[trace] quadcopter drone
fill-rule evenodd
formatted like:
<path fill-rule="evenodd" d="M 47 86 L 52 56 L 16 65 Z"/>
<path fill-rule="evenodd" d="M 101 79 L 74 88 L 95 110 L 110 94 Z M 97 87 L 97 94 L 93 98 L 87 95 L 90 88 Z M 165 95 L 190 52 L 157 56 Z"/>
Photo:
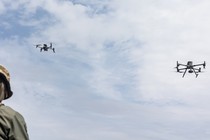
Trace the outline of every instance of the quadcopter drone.
<path fill-rule="evenodd" d="M 37 47 L 35 48 L 40 48 L 40 52 L 42 52 L 42 50 L 47 51 L 50 49 L 55 53 L 55 48 L 52 47 L 52 43 L 51 42 L 49 47 L 47 44 L 39 44 L 35 45 Z"/>
<path fill-rule="evenodd" d="M 189 73 L 195 73 L 197 79 L 197 77 L 199 72 L 201 72 L 201 67 L 197 68 L 195 67 L 199 66 L 203 66 L 204 70 L 206 65 L 206 64 L 205 60 L 203 64 L 196 64 L 194 65 L 192 61 L 188 61 L 186 65 L 184 64 L 182 64 L 178 63 L 178 60 L 177 62 L 177 66 L 175 67 L 177 70 L 177 72 L 182 73 L 183 73 L 183 77 L 182 75 L 183 78 L 188 70 Z M 181 68 L 178 67 L 181 66 Z"/>

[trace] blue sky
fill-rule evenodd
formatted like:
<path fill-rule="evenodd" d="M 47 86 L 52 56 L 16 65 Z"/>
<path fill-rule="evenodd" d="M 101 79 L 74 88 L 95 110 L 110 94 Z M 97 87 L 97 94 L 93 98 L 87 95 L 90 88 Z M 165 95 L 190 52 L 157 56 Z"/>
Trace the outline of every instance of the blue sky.
<path fill-rule="evenodd" d="M 174 0 L 170 1 L 162 0 L 60 0 L 19 0 L 15 1 L 3 0 L 0 3 L 0 57 L 1 63 L 8 68 L 11 74 L 11 84 L 14 96 L 4 103 L 20 112 L 25 118 L 31 140 L 43 139 L 56 140 L 60 139 L 65 140 L 140 140 L 184 140 L 188 139 L 193 140 L 201 139 L 208 140 L 210 136 L 209 87 L 210 78 L 208 70 L 208 63 L 210 50 L 209 45 L 210 28 L 209 9 L 210 2 L 206 0 L 195 1 L 189 0 Z M 186 63 L 189 59 L 197 63 L 208 62 L 205 72 L 200 74 L 196 79 L 194 74 L 187 74 L 183 79 L 181 74 L 175 72 L 176 61 Z M 41 43 L 50 43 L 52 41 L 57 53 L 41 52 L 33 45 Z"/>

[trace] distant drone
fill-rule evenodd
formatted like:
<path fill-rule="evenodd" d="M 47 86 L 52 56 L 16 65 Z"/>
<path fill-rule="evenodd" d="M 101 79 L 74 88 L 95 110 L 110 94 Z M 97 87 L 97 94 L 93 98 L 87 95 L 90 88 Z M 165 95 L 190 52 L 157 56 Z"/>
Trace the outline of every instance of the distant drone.
<path fill-rule="evenodd" d="M 42 52 L 42 50 L 47 51 L 50 49 L 55 53 L 55 48 L 52 48 L 52 43 L 50 43 L 50 46 L 47 46 L 47 44 L 40 44 L 34 45 L 37 47 L 35 48 L 40 48 L 40 52 Z"/>
<path fill-rule="evenodd" d="M 197 79 L 197 77 L 199 72 L 201 72 L 201 67 L 197 68 L 194 68 L 198 66 L 203 66 L 204 70 L 206 65 L 206 64 L 205 60 L 203 64 L 195 64 L 194 66 L 192 61 L 188 61 L 186 65 L 184 64 L 182 64 L 178 63 L 178 60 L 177 62 L 177 66 L 175 67 L 177 70 L 177 72 L 182 73 L 183 73 L 183 76 L 181 77 L 184 77 L 186 73 L 187 69 L 189 73 L 195 73 Z M 182 68 L 179 68 L 180 65 Z"/>

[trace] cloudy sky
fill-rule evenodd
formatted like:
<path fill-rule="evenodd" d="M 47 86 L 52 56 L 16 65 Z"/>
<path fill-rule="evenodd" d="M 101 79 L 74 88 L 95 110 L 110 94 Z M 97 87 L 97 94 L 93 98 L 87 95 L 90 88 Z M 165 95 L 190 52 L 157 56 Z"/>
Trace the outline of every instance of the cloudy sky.
<path fill-rule="evenodd" d="M 208 63 L 210 59 L 210 1 L 204 0 L 97 0 L 0 0 L 0 63 L 9 69 L 11 76 L 11 84 L 14 95 L 4 103 L 21 113 L 25 118 L 31 140 L 170 140 L 209 140 L 210 134 L 210 91 L 209 87 L 210 79 L 210 73 L 208 69 Z M 192 74 L 187 73 L 184 79 L 180 73 L 176 73 L 174 68 L 177 61 L 184 63 L 190 60 L 196 63 L 207 62 L 207 67 L 197 78 Z M 42 52 L 34 45 L 52 42 L 56 52 Z"/>

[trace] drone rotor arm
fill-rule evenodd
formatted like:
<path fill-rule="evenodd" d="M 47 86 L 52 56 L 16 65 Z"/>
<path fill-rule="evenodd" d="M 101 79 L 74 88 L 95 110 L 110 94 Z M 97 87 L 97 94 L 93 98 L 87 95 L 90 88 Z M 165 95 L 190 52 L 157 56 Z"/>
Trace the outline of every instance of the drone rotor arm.
<path fill-rule="evenodd" d="M 206 62 L 204 60 L 204 63 L 200 64 L 193 65 L 193 67 L 200 66 L 204 66 L 205 67 L 206 66 Z"/>
<path fill-rule="evenodd" d="M 204 65 L 202 64 L 195 64 L 197 65 L 193 65 L 193 67 L 202 66 Z"/>
<path fill-rule="evenodd" d="M 183 73 L 182 69 L 183 70 L 187 70 L 187 68 L 182 68 L 178 69 L 177 67 L 177 72 Z"/>
<path fill-rule="evenodd" d="M 193 67 L 202 66 L 203 66 L 204 70 L 206 65 L 205 60 L 203 64 L 199 64 L 193 65 Z"/>
<path fill-rule="evenodd" d="M 186 66 L 188 65 L 182 64 L 177 64 L 180 66 Z"/>
<path fill-rule="evenodd" d="M 198 70 L 199 72 L 200 68 L 193 68 L 194 70 Z"/>

